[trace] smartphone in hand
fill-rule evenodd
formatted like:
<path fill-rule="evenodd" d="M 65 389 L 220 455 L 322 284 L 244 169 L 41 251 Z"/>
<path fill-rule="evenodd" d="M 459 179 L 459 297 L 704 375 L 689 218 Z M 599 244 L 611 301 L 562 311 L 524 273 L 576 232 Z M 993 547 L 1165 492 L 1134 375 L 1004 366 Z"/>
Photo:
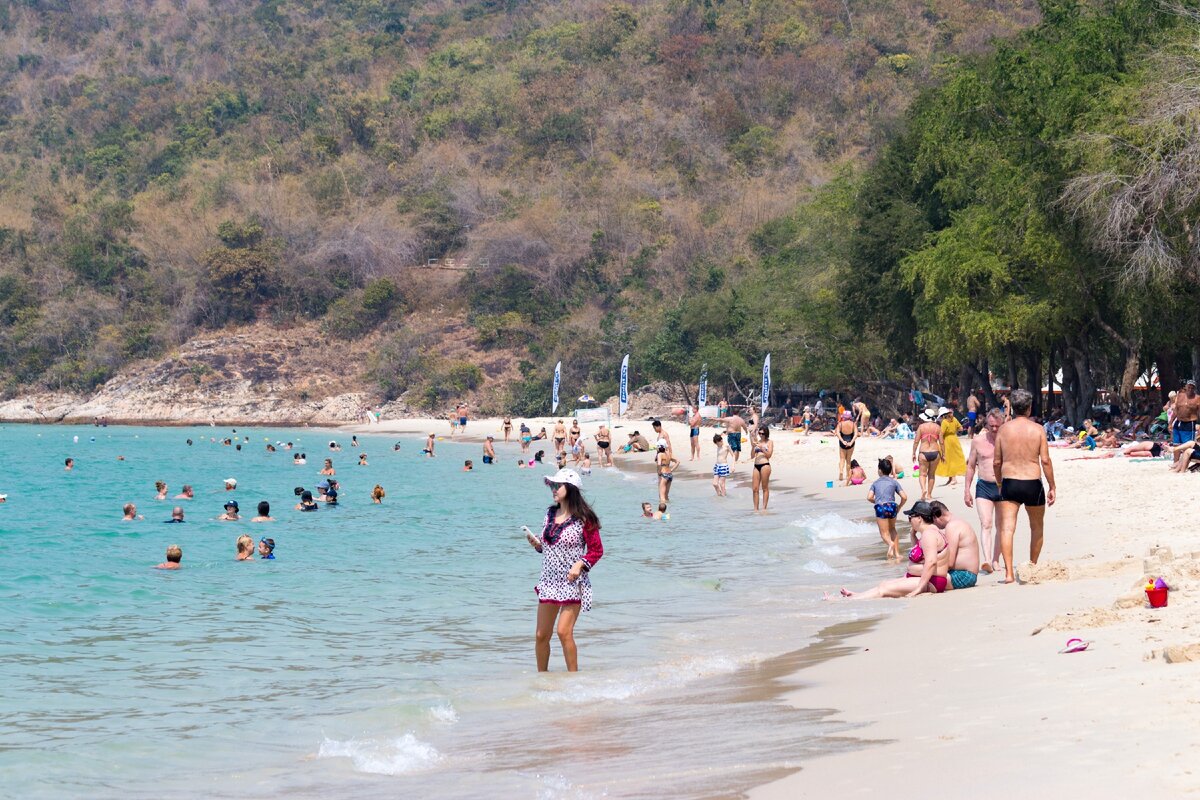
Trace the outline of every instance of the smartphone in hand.
<path fill-rule="evenodd" d="M 542 544 L 539 538 L 532 532 L 528 526 L 520 526 L 530 544 L 537 550 L 540 552 L 542 549 Z"/>

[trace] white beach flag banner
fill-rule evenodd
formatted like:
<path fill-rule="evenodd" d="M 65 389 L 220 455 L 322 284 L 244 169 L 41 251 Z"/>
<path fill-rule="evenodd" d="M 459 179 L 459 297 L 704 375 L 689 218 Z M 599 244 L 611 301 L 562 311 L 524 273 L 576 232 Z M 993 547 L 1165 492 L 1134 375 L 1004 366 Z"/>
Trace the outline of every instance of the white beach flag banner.
<path fill-rule="evenodd" d="M 561 360 L 556 365 L 554 373 L 552 396 L 552 415 L 556 413 L 559 402 L 559 394 L 561 374 Z"/>
<path fill-rule="evenodd" d="M 768 352 L 764 362 L 762 382 L 761 413 L 765 414 L 768 406 L 771 383 L 770 369 L 771 357 Z"/>
<path fill-rule="evenodd" d="M 622 362 L 620 370 L 619 395 L 619 416 L 624 416 L 628 406 L 628 370 L 629 354 L 626 354 Z"/>
<path fill-rule="evenodd" d="M 698 406 L 703 407 L 707 405 L 707 369 L 705 364 L 700 377 L 698 395 Z"/>

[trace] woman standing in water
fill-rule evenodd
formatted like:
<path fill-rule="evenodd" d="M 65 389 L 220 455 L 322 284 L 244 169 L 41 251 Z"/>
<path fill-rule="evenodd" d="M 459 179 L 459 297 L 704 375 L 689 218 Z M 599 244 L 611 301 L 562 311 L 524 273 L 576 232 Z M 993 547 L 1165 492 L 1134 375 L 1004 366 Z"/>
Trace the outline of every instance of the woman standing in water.
<path fill-rule="evenodd" d="M 660 503 L 665 504 L 669 502 L 669 494 L 673 478 L 673 472 L 680 464 L 666 444 L 659 444 L 655 458 L 658 477 L 659 499 Z"/>
<path fill-rule="evenodd" d="M 848 481 L 855 446 L 858 435 L 858 430 L 849 411 L 843 411 L 835 430 L 839 447 L 838 482 L 844 481 L 843 474 Z"/>
<path fill-rule="evenodd" d="M 771 467 L 770 460 L 773 454 L 774 445 L 769 438 L 769 428 L 765 425 L 761 425 L 758 429 L 758 438 L 752 452 L 753 464 L 752 487 L 754 506 L 755 511 L 760 510 L 759 502 L 761 493 L 761 509 L 765 511 L 769 501 L 769 482 L 771 474 Z"/>
<path fill-rule="evenodd" d="M 592 593 L 589 572 L 603 555 L 599 518 L 582 496 L 580 476 L 574 470 L 564 469 L 544 479 L 552 491 L 554 503 L 547 511 L 540 537 L 525 529 L 529 543 L 543 556 L 541 575 L 535 590 L 539 599 L 535 637 L 535 652 L 538 672 L 548 671 L 551 633 L 557 631 L 568 671 L 578 671 L 577 647 L 573 635 L 573 629 L 580 613 L 591 609 Z"/>
<path fill-rule="evenodd" d="M 936 421 L 937 415 L 931 408 L 921 413 L 922 422 L 915 432 L 912 455 L 915 463 L 920 468 L 919 483 L 921 490 L 921 500 L 931 501 L 936 480 L 937 467 L 944 454 L 944 445 L 941 428 Z M 918 449 L 920 453 L 920 461 L 917 460 Z"/>

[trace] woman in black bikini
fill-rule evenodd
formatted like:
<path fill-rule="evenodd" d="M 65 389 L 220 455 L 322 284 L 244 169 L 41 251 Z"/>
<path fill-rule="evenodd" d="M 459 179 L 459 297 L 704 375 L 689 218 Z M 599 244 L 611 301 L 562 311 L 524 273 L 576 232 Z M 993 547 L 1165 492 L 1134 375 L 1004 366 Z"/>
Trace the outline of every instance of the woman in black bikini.
<path fill-rule="evenodd" d="M 773 443 L 769 438 L 769 429 L 765 425 L 758 427 L 758 440 L 753 449 L 753 463 L 752 486 L 753 498 L 755 511 L 760 510 L 759 499 L 761 491 L 762 502 L 761 509 L 766 511 L 769 500 L 769 482 L 771 474 L 771 467 L 770 460 L 773 454 Z"/>
<path fill-rule="evenodd" d="M 839 453 L 838 482 L 848 479 L 851 468 L 850 464 L 858 435 L 858 430 L 849 411 L 844 411 L 835 431 L 839 446 Z"/>
<path fill-rule="evenodd" d="M 935 421 L 937 413 L 930 409 L 921 414 L 922 423 L 915 432 L 912 454 L 915 462 L 920 468 L 919 484 L 921 488 L 921 500 L 932 500 L 933 491 L 936 480 L 936 468 L 944 453 L 944 443 L 940 425 Z M 920 451 L 920 460 L 917 462 L 918 447 Z"/>
<path fill-rule="evenodd" d="M 599 455 L 600 467 L 613 466 L 612 457 L 610 435 L 606 425 L 601 425 L 595 437 Z"/>

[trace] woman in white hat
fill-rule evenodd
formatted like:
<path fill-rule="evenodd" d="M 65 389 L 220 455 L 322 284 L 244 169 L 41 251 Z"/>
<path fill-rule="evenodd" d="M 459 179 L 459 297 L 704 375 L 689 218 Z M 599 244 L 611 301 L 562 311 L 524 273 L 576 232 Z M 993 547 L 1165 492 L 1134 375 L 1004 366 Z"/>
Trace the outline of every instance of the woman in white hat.
<path fill-rule="evenodd" d="M 549 669 L 551 635 L 556 629 L 568 671 L 578 671 L 577 648 L 572 634 L 580 612 L 590 610 L 592 595 L 589 572 L 603 555 L 599 519 L 582 495 L 580 475 L 572 469 L 560 469 L 557 473 L 544 479 L 552 491 L 555 503 L 547 511 L 540 537 L 525 529 L 531 545 L 543 556 L 540 579 L 535 588 L 539 601 L 535 638 L 535 651 L 538 671 L 543 672 Z"/>
<path fill-rule="evenodd" d="M 922 421 L 915 432 L 912 455 L 915 465 L 920 468 L 919 483 L 921 490 L 921 500 L 931 500 L 936 480 L 937 467 L 944 454 L 944 444 L 941 427 L 937 422 L 937 411 L 927 408 L 920 416 Z M 921 456 L 918 461 L 918 448 Z"/>

